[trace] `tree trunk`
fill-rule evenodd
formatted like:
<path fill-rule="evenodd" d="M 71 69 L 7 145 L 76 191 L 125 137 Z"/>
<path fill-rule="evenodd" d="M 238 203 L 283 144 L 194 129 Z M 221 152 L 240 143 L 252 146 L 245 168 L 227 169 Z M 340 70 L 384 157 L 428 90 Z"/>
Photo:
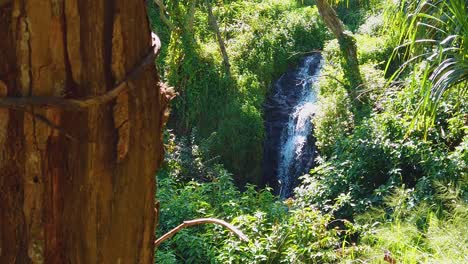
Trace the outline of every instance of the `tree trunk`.
<path fill-rule="evenodd" d="M 160 92 L 157 74 L 152 66 L 148 66 L 134 78 L 125 83 L 129 87 L 110 103 L 93 106 L 86 111 L 77 112 L 56 107 L 28 107 L 23 110 L 0 108 L 0 263 L 152 263 L 155 220 L 154 208 L 155 173 L 163 158 L 161 137 L 166 101 L 164 94 Z M 104 94 L 125 78 L 128 73 L 147 53 L 151 45 L 151 39 L 144 1 L 66 0 L 14 0 L 2 2 L 0 11 L 0 97 L 50 96 L 72 98 L 91 97 Z"/>
<path fill-rule="evenodd" d="M 324 21 L 327 26 L 333 33 L 337 39 L 339 43 L 340 49 L 343 55 L 343 61 L 342 65 L 346 78 L 348 79 L 351 90 L 350 91 L 353 95 L 354 99 L 357 96 L 356 91 L 363 83 L 359 68 L 359 63 L 357 57 L 357 51 L 356 42 L 353 36 L 349 34 L 344 30 L 344 26 L 334 10 L 329 4 L 326 0 L 317 0 L 316 3 L 318 9 Z"/>
<path fill-rule="evenodd" d="M 231 66 L 224 41 L 221 34 L 218 24 L 216 16 L 214 16 L 212 9 L 211 0 L 206 0 L 205 2 L 206 4 L 209 18 L 209 22 L 212 29 L 215 32 L 216 36 L 220 49 L 221 54 L 223 59 L 223 64 L 227 74 L 230 75 L 230 70 Z"/>

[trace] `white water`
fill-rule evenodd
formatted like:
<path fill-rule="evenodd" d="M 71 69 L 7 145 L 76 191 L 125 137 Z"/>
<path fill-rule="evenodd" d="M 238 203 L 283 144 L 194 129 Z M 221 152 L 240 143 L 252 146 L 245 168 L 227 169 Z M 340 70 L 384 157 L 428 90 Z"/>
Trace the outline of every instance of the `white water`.
<path fill-rule="evenodd" d="M 316 111 L 316 93 L 314 85 L 318 78 L 321 66 L 312 76 L 309 72 L 310 65 L 315 63 L 322 58 L 319 56 L 310 56 L 305 59 L 304 65 L 298 70 L 296 87 L 297 93 L 301 93 L 299 101 L 293 108 L 293 110 L 289 117 L 287 128 L 282 131 L 279 158 L 278 179 L 280 183 L 280 196 L 285 198 L 291 194 L 294 182 L 296 178 L 307 172 L 308 168 L 302 168 L 304 164 L 300 161 L 304 158 L 304 148 L 312 131 L 312 123 L 311 119 Z M 305 157 L 309 159 L 314 157 Z"/>

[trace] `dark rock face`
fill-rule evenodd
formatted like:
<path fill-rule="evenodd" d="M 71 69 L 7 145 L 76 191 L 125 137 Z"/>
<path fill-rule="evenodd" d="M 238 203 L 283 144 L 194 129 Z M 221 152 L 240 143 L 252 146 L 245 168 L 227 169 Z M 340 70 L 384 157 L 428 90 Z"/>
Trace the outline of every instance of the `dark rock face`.
<path fill-rule="evenodd" d="M 292 193 L 293 188 L 297 185 L 298 177 L 308 172 L 314 166 L 315 152 L 315 140 L 312 133 L 311 119 L 314 111 L 315 103 L 315 92 L 313 89 L 313 85 L 317 78 L 320 69 L 322 58 L 320 54 L 315 54 L 304 58 L 296 69 L 291 69 L 278 79 L 272 88 L 270 96 L 268 97 L 264 106 L 265 118 L 265 128 L 266 130 L 264 148 L 264 178 L 265 183 L 274 188 L 276 192 L 284 198 L 289 197 Z"/>

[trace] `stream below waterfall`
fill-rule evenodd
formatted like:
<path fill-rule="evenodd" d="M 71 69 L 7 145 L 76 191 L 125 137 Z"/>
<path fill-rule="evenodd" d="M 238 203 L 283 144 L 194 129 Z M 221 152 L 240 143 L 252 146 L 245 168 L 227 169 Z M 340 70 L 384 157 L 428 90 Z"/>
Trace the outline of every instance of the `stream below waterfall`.
<path fill-rule="evenodd" d="M 272 91 L 265 104 L 265 130 L 266 128 L 264 151 L 264 177 L 270 186 L 274 187 L 281 198 L 289 198 L 293 193 L 293 189 L 297 186 L 299 177 L 309 172 L 313 168 L 316 155 L 315 142 L 311 120 L 316 110 L 316 93 L 314 85 L 317 81 L 323 59 L 320 54 L 313 54 L 302 59 L 297 67 L 288 71 L 279 78 L 272 87 Z"/>

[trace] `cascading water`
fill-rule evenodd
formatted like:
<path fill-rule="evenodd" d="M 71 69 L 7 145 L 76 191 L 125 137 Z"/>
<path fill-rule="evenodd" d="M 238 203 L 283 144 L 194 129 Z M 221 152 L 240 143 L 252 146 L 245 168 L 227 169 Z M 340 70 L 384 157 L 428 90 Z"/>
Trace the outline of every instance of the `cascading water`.
<path fill-rule="evenodd" d="M 282 198 L 287 198 L 292 194 L 293 188 L 297 185 L 298 177 L 306 173 L 314 166 L 315 152 L 315 141 L 312 134 L 312 125 L 311 120 L 316 110 L 316 93 L 314 88 L 314 84 L 317 80 L 321 65 L 322 59 L 321 54 L 314 54 L 303 59 L 298 68 L 287 72 L 275 83 L 272 94 L 268 99 L 265 105 L 265 120 L 266 134 L 264 160 L 264 175 L 270 185 L 276 186 Z M 279 182 L 274 185 L 274 181 Z"/>

